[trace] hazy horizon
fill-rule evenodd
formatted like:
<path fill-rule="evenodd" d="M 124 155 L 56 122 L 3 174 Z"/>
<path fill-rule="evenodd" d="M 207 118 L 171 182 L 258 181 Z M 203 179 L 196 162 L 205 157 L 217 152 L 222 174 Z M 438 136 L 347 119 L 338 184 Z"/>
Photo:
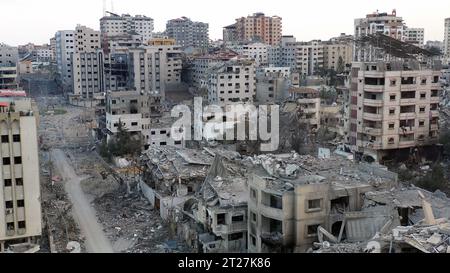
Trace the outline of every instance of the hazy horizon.
<path fill-rule="evenodd" d="M 168 20 L 185 16 L 197 21 L 209 23 L 210 40 L 222 39 L 222 28 L 227 25 L 232 24 L 236 18 L 258 12 L 262 12 L 269 16 L 276 15 L 283 17 L 283 35 L 294 35 L 298 40 L 305 41 L 316 39 L 326 40 L 342 33 L 353 34 L 354 19 L 362 17 L 377 10 L 390 13 L 393 9 L 397 9 L 397 15 L 403 18 L 408 27 L 414 27 L 425 28 L 425 41 L 432 40 L 444 41 L 444 19 L 450 17 L 450 0 L 429 0 L 425 6 L 422 1 L 388 0 L 371 1 L 367 0 L 352 0 L 340 1 L 322 0 L 318 1 L 266 0 L 250 0 L 246 1 L 230 0 L 226 2 L 212 0 L 174 0 L 169 3 L 163 2 L 159 4 L 143 0 L 115 0 L 111 9 L 111 0 L 106 0 L 107 6 L 106 10 L 120 14 L 145 15 L 154 19 L 156 32 L 165 31 L 165 25 Z M 5 11 L 2 15 L 2 21 L 10 27 L 0 27 L 0 42 L 15 46 L 30 43 L 41 44 L 49 43 L 49 39 L 59 30 L 75 29 L 76 25 L 81 24 L 99 31 L 99 20 L 103 14 L 103 0 L 61 0 L 57 1 L 47 0 L 0 0 L 0 10 Z"/>

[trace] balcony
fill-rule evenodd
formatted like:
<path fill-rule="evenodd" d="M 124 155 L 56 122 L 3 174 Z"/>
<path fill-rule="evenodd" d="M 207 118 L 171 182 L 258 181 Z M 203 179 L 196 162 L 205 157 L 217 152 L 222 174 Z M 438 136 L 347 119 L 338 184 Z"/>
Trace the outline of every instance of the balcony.
<path fill-rule="evenodd" d="M 365 127 L 364 129 L 364 133 L 369 134 L 367 135 L 378 136 L 382 135 L 382 130 L 381 128 L 377 128 Z"/>
<path fill-rule="evenodd" d="M 430 102 L 433 103 L 439 103 L 441 99 L 440 98 L 439 96 L 434 96 L 436 97 L 430 97 Z"/>
<path fill-rule="evenodd" d="M 217 234 L 227 234 L 236 232 L 245 231 L 248 229 L 247 222 L 240 222 L 238 223 L 234 223 L 230 225 L 218 225 L 214 227 L 213 228 L 213 232 Z"/>
<path fill-rule="evenodd" d="M 415 141 L 413 140 L 409 140 L 407 141 L 400 141 L 398 145 L 398 148 L 403 148 L 414 147 L 415 145 Z"/>
<path fill-rule="evenodd" d="M 400 105 L 402 106 L 411 105 L 415 105 L 416 103 L 416 99 L 414 98 L 410 98 L 406 99 L 401 99 L 400 101 Z"/>
<path fill-rule="evenodd" d="M 369 92 L 383 92 L 384 90 L 384 85 L 364 85 L 364 91 Z"/>
<path fill-rule="evenodd" d="M 367 120 L 376 121 L 382 121 L 382 116 L 381 114 L 367 113 L 363 113 L 363 118 Z"/>
<path fill-rule="evenodd" d="M 401 91 L 416 91 L 417 89 L 417 88 L 416 84 L 402 84 L 401 87 Z"/>
<path fill-rule="evenodd" d="M 436 131 L 439 130 L 438 125 L 436 124 L 431 124 L 430 127 L 431 132 L 432 131 Z"/>
<path fill-rule="evenodd" d="M 364 99 L 363 104 L 366 106 L 378 107 L 382 107 L 383 105 L 383 100 Z"/>
<path fill-rule="evenodd" d="M 439 111 L 437 110 L 432 110 L 430 111 L 431 117 L 439 117 Z"/>
<path fill-rule="evenodd" d="M 400 113 L 400 114 L 399 118 L 402 119 L 415 119 L 416 117 L 416 113 L 414 112 L 409 112 L 407 113 Z"/>
<path fill-rule="evenodd" d="M 415 127 L 412 127 L 407 126 L 403 127 L 400 127 L 398 131 L 400 135 L 407 134 L 409 134 L 414 133 L 415 129 Z"/>
<path fill-rule="evenodd" d="M 364 141 L 362 143 L 365 148 L 369 148 L 372 149 L 377 150 L 382 148 L 382 143 L 377 141 L 376 142 Z"/>

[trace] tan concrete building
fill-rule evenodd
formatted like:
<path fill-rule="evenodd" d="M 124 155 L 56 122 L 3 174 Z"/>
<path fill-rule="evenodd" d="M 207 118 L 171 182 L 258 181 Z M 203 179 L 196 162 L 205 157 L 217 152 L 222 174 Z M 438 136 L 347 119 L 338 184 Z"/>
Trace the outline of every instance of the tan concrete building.
<path fill-rule="evenodd" d="M 92 53 L 97 51 L 97 49 L 101 48 L 100 31 L 96 31 L 92 29 L 85 26 L 78 25 L 75 29 L 75 44 L 76 48 L 75 53 Z"/>
<path fill-rule="evenodd" d="M 439 130 L 439 107 L 441 87 L 439 80 L 441 74 L 439 65 L 435 66 L 426 66 L 415 61 L 403 62 L 354 63 L 351 71 L 350 108 L 350 142 L 357 152 L 371 155 L 375 160 L 381 160 L 384 154 L 390 151 L 433 144 L 438 142 Z"/>
<path fill-rule="evenodd" d="M 130 85 L 134 87 L 136 90 L 149 92 L 150 95 L 158 97 L 164 100 L 166 90 L 181 83 L 181 74 L 182 64 L 180 47 L 172 44 L 170 45 L 152 45 L 129 49 L 129 59 L 131 74 Z"/>
<path fill-rule="evenodd" d="M 42 228 L 40 186 L 40 180 L 38 150 L 37 123 L 37 117 L 34 115 L 39 112 L 32 107 L 32 102 L 29 98 L 20 97 L 10 94 L 9 97 L 4 97 L 0 98 L 0 119 L 1 141 L 1 154 L 2 156 L 0 178 L 2 182 L 0 189 L 0 252 L 4 251 L 8 244 L 29 243 L 35 238 L 41 235 Z M 24 92 L 20 92 L 20 96 L 24 96 Z"/>
<path fill-rule="evenodd" d="M 324 68 L 327 69 L 332 69 L 341 73 L 345 70 L 346 67 L 351 65 L 353 56 L 353 44 L 347 43 L 325 42 L 323 46 Z"/>
<path fill-rule="evenodd" d="M 282 18 L 278 16 L 267 16 L 263 13 L 255 13 L 253 15 L 236 19 L 235 29 L 234 27 L 235 34 L 230 36 L 229 32 L 230 28 L 227 27 L 227 39 L 229 39 L 228 37 L 235 37 L 237 41 L 245 42 L 258 41 L 270 45 L 277 45 L 281 42 L 282 30 Z"/>
<path fill-rule="evenodd" d="M 321 101 L 318 90 L 313 88 L 297 87 L 293 87 L 289 89 L 290 96 L 290 100 L 295 101 L 300 107 L 302 113 L 303 113 L 304 117 L 302 120 L 310 125 L 312 129 L 318 129 L 320 126 L 320 107 Z"/>
<path fill-rule="evenodd" d="M 18 85 L 17 86 L 18 66 L 18 48 L 9 46 L 5 44 L 0 43 L 0 89 L 16 89 Z"/>
<path fill-rule="evenodd" d="M 450 18 L 446 18 L 445 20 L 444 33 L 444 54 L 448 60 L 449 58 L 450 60 Z"/>
<path fill-rule="evenodd" d="M 253 61 L 245 60 L 239 60 L 237 61 L 232 61 L 216 65 L 208 71 L 207 87 L 208 93 L 208 100 L 210 104 L 214 104 L 222 106 L 239 103 L 252 103 L 256 94 L 256 75 L 254 63 Z"/>

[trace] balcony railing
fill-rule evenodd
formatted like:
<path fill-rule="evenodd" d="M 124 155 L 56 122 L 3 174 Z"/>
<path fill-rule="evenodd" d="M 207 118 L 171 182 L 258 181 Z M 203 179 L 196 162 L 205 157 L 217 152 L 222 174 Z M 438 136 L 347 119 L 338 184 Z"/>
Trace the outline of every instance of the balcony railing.
<path fill-rule="evenodd" d="M 382 116 L 381 114 L 367 113 L 363 113 L 363 118 L 369 120 L 376 121 L 380 121 L 382 120 Z"/>
<path fill-rule="evenodd" d="M 383 100 L 366 99 L 365 98 L 363 102 L 364 104 L 364 105 L 368 106 L 377 107 L 382 107 L 383 105 Z"/>

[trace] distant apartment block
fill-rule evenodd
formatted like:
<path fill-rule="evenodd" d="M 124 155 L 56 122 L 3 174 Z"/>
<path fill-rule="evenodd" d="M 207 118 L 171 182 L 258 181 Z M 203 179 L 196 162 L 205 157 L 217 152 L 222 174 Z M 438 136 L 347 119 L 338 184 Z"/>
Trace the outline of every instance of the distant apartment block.
<path fill-rule="evenodd" d="M 152 38 L 152 34 L 154 29 L 154 19 L 141 15 L 131 16 L 128 14 L 118 15 L 113 13 L 109 13 L 109 15 L 105 16 L 100 19 L 100 29 L 104 39 L 110 38 L 110 37 L 136 33 L 142 37 L 142 42 L 147 41 Z"/>
<path fill-rule="evenodd" d="M 166 34 L 168 38 L 176 39 L 176 44 L 182 47 L 207 48 L 209 44 L 209 24 L 200 22 L 195 22 L 190 19 L 186 17 L 182 17 L 177 19 L 169 20 L 166 25 Z"/>
<path fill-rule="evenodd" d="M 130 57 L 129 61 L 131 74 L 130 75 L 130 86 L 134 87 L 137 91 L 146 91 L 155 96 L 165 99 L 165 91 L 172 86 L 175 86 L 181 83 L 181 74 L 182 64 L 180 47 L 173 43 L 158 46 L 159 42 L 153 46 L 151 41 L 149 46 L 142 46 L 138 48 L 129 48 Z"/>
<path fill-rule="evenodd" d="M 300 107 L 302 115 L 301 121 L 309 125 L 312 130 L 319 129 L 320 125 L 320 106 L 321 102 L 320 95 L 318 90 L 313 88 L 299 87 L 293 87 L 289 90 L 290 96 L 290 100 L 296 102 Z"/>
<path fill-rule="evenodd" d="M 214 104 L 224 106 L 231 104 L 244 103 L 252 103 L 256 94 L 256 78 L 255 67 L 253 61 L 243 60 L 232 61 L 216 65 L 208 71 L 207 85 L 208 95 L 208 100 L 210 104 Z"/>
<path fill-rule="evenodd" d="M 417 46 L 422 47 L 423 47 L 425 42 L 424 39 L 424 28 L 410 28 L 406 27 L 404 31 L 404 36 L 405 42 L 410 43 Z"/>
<path fill-rule="evenodd" d="M 332 69 L 340 73 L 342 73 L 346 68 L 346 67 L 351 65 L 353 56 L 353 45 L 349 43 L 341 42 L 324 42 L 323 46 L 324 66 L 325 69 Z"/>
<path fill-rule="evenodd" d="M 441 74 L 439 66 L 429 66 L 421 64 L 416 61 L 401 61 L 397 62 L 384 62 L 354 63 L 351 71 L 350 108 L 350 144 L 354 146 L 357 152 L 372 156 L 376 160 L 381 160 L 386 153 L 390 151 L 434 144 L 438 142 L 439 130 L 439 106 L 441 87 L 439 80 Z"/>
<path fill-rule="evenodd" d="M 406 28 L 403 21 L 403 18 L 397 16 L 396 10 L 393 10 L 391 14 L 384 12 L 380 13 L 375 11 L 373 14 L 369 14 L 364 18 L 355 19 L 354 25 L 355 31 L 355 39 L 358 39 L 366 35 L 375 34 L 379 33 L 401 41 L 405 41 L 405 37 L 404 32 Z M 375 53 L 373 47 L 361 47 L 356 45 L 354 52 L 354 61 L 373 61 Z"/>
<path fill-rule="evenodd" d="M 95 95 L 105 92 L 104 67 L 104 57 L 103 53 L 101 49 L 97 49 L 93 52 L 78 52 L 73 54 L 73 78 L 74 82 L 73 85 L 74 95 L 80 96 L 84 99 L 93 99 Z"/>
<path fill-rule="evenodd" d="M 76 52 L 79 53 L 87 53 L 94 52 L 98 49 L 101 48 L 100 31 L 96 31 L 92 29 L 85 26 L 77 25 L 76 29 L 75 30 L 75 36 Z"/>
<path fill-rule="evenodd" d="M 256 13 L 246 17 L 242 17 L 237 19 L 235 24 L 224 28 L 224 42 L 261 42 L 270 45 L 277 45 L 281 42 L 282 30 L 282 18 L 278 16 L 267 16 L 263 13 Z"/>
<path fill-rule="evenodd" d="M 18 48 L 9 46 L 5 44 L 0 43 L 0 90 L 9 89 L 17 89 L 18 59 Z"/>
<path fill-rule="evenodd" d="M 268 66 L 268 51 L 270 46 L 266 44 L 262 43 L 252 43 L 248 44 L 237 44 L 229 47 L 229 48 L 238 53 L 244 58 L 250 59 L 255 61 L 255 66 L 257 67 L 261 67 Z"/>
<path fill-rule="evenodd" d="M 0 207 L 0 252 L 4 251 L 8 244 L 24 243 L 33 241 L 36 237 L 41 236 L 42 228 L 39 163 L 38 152 L 37 119 L 36 114 L 38 112 L 33 105 L 31 100 L 25 97 L 25 92 L 21 91 L 10 91 L 1 94 L 0 105 L 1 155 L 2 153 L 1 168 Z"/>
<path fill-rule="evenodd" d="M 60 80 L 63 86 L 70 89 L 72 88 L 73 80 L 72 55 L 76 50 L 76 44 L 75 42 L 76 38 L 76 34 L 74 30 L 62 30 L 64 31 L 59 31 L 55 34 L 56 44 L 56 54 L 57 70 L 60 77 Z"/>

